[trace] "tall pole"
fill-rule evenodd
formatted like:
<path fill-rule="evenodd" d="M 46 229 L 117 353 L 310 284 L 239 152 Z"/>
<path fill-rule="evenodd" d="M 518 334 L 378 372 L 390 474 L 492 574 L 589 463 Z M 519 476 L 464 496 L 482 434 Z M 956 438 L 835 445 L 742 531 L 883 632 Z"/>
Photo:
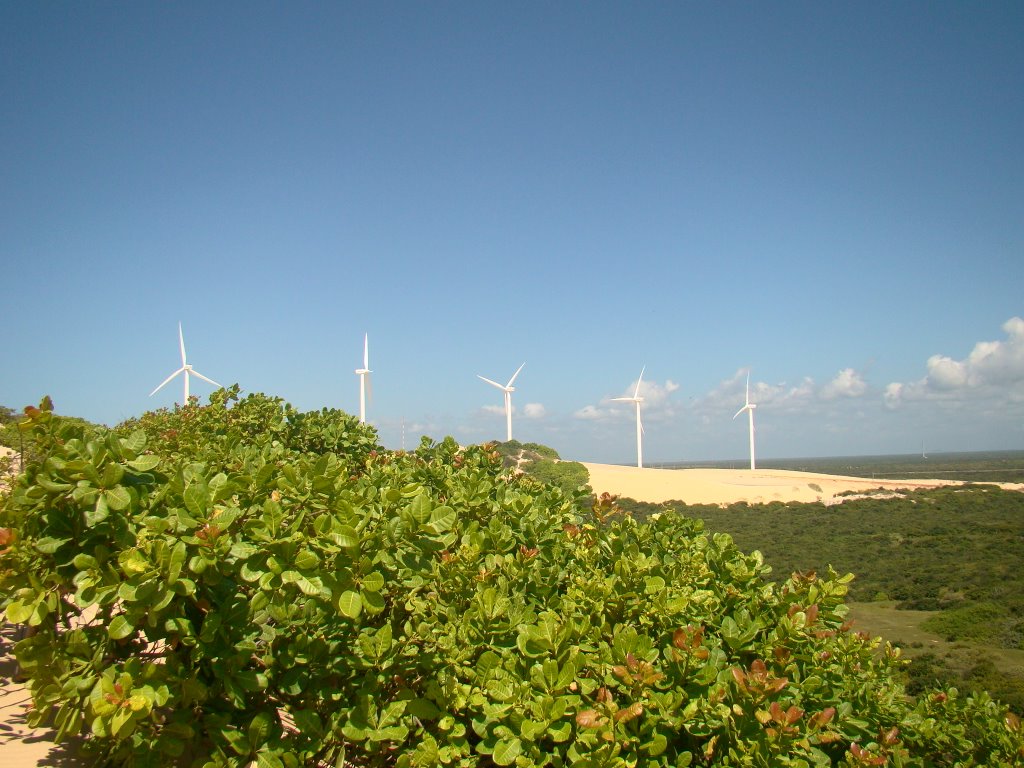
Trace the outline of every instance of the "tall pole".
<path fill-rule="evenodd" d="M 636 424 L 637 446 L 637 468 L 643 468 L 642 445 L 642 432 L 641 415 L 640 411 L 641 407 L 641 403 L 638 399 L 636 402 Z"/>
<path fill-rule="evenodd" d="M 360 383 L 360 423 L 365 423 L 365 373 L 359 373 Z"/>
<path fill-rule="evenodd" d="M 507 441 L 512 441 L 512 418 L 511 393 L 507 389 L 504 394 L 505 400 L 505 407 L 507 422 Z"/>
<path fill-rule="evenodd" d="M 755 470 L 755 435 L 754 424 L 753 407 L 748 408 L 749 426 L 750 459 L 750 469 Z"/>

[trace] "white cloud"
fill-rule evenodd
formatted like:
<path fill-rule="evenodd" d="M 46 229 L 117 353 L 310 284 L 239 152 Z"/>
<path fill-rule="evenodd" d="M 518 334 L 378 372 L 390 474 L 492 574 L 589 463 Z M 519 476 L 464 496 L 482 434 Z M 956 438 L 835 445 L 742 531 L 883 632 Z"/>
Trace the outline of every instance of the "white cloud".
<path fill-rule="evenodd" d="M 963 360 L 956 360 L 945 355 L 935 354 L 926 361 L 926 375 L 918 381 L 906 383 L 894 382 L 888 385 L 884 394 L 885 404 L 891 408 L 898 407 L 902 402 L 920 400 L 959 400 L 1004 397 L 1013 400 L 1024 399 L 1024 321 L 1019 317 L 1012 317 L 1001 327 L 1008 337 L 1001 341 L 983 341 L 976 343 L 969 355 Z"/>
<path fill-rule="evenodd" d="M 745 401 L 747 369 L 741 368 L 730 378 L 722 381 L 716 388 L 700 399 L 699 405 L 705 408 L 716 410 L 734 410 L 742 407 Z M 813 380 L 807 379 L 798 387 L 788 388 L 783 384 L 772 385 L 754 380 L 750 381 L 750 399 L 752 403 L 759 404 L 783 402 L 792 397 L 802 397 L 813 385 Z"/>
<path fill-rule="evenodd" d="M 859 397 L 867 391 L 867 385 L 860 373 L 850 367 L 842 370 L 828 383 L 821 388 L 820 396 L 827 401 L 841 397 Z"/>
<path fill-rule="evenodd" d="M 486 405 L 482 406 L 482 410 L 487 413 L 499 415 L 505 415 L 505 410 L 503 405 Z M 516 412 L 515 405 L 512 409 L 513 415 Z"/>
<path fill-rule="evenodd" d="M 671 394 L 679 389 L 680 385 L 670 380 L 666 380 L 664 386 L 654 381 L 641 381 L 639 393 L 644 400 L 643 407 L 645 410 L 656 409 L 661 407 L 666 404 Z M 636 389 L 635 381 L 623 396 L 632 396 Z"/>
<path fill-rule="evenodd" d="M 546 409 L 544 405 L 540 403 L 528 403 L 524 406 L 523 413 L 523 417 L 530 419 L 538 419 L 543 418 L 546 414 Z"/>
<path fill-rule="evenodd" d="M 680 385 L 672 380 L 666 380 L 664 384 L 653 381 L 641 380 L 638 395 L 643 398 L 642 409 L 645 421 L 648 418 L 661 419 L 670 417 L 675 414 L 674 404 L 670 399 L 671 394 L 680 389 Z M 633 381 L 618 395 L 604 397 L 598 405 L 589 404 L 575 411 L 573 415 L 576 419 L 594 421 L 599 420 L 635 418 L 635 411 L 632 404 L 614 400 L 618 397 L 632 397 L 637 390 L 637 382 Z"/>
<path fill-rule="evenodd" d="M 604 410 L 600 409 L 593 405 L 587 405 L 573 413 L 574 418 L 584 420 L 600 420 L 608 417 L 608 413 Z"/>

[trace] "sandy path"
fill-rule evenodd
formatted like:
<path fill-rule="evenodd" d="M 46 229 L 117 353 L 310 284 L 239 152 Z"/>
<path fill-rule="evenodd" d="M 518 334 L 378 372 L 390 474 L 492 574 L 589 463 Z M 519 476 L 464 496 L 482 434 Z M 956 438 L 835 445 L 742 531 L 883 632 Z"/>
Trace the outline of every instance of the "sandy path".
<path fill-rule="evenodd" d="M 55 732 L 47 728 L 33 729 L 26 724 L 26 709 L 32 699 L 23 685 L 15 681 L 16 663 L 10 651 L 16 639 L 14 626 L 4 623 L 0 639 L 0 767 L 5 768 L 30 768 L 34 766 L 80 766 L 85 764 L 74 758 L 74 746 L 58 745 L 54 743 Z"/>

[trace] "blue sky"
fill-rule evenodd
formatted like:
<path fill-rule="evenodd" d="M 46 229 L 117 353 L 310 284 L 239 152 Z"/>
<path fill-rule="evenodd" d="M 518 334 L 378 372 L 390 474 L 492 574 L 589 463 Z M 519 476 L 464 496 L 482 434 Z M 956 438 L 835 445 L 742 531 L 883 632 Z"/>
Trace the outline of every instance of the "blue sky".
<path fill-rule="evenodd" d="M 414 445 L 420 433 L 472 442 L 504 436 L 501 394 L 475 376 L 505 381 L 525 361 L 514 396 L 516 438 L 549 443 L 570 459 L 630 462 L 634 457 L 633 409 L 609 398 L 630 394 L 644 365 L 645 457 L 654 461 L 744 457 L 748 447 L 744 419 L 733 420 L 750 367 L 761 457 L 906 452 L 1024 448 L 1024 87 L 1024 5 L 1018 2 L 958 3 L 245 3 L 54 3 L 5 3 L 0 10 L 0 247 L 7 328 L 0 403 L 18 408 L 50 393 L 60 411 L 111 424 L 182 398 L 177 382 L 150 398 L 149 392 L 179 365 L 176 324 L 182 321 L 190 363 L 212 379 L 283 397 L 302 409 L 336 406 L 357 413 L 363 333 L 369 333 L 374 396 L 368 411 L 386 446 Z"/>

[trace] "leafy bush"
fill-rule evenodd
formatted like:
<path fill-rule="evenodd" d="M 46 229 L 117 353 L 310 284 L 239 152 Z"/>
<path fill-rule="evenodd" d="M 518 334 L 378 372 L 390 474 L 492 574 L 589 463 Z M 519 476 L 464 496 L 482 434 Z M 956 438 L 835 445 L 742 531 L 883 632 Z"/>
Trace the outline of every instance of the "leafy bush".
<path fill-rule="evenodd" d="M 0 586 L 6 618 L 37 629 L 16 647 L 36 704 L 33 722 L 53 722 L 62 736 L 85 732 L 97 759 L 120 765 L 273 766 L 319 765 L 400 766 L 624 766 L 1014 765 L 1024 753 L 1019 724 L 985 696 L 962 698 L 951 689 L 909 705 L 898 679 L 899 653 L 847 628 L 843 600 L 848 580 L 799 573 L 779 585 L 765 583 L 762 557 L 740 553 L 729 535 L 706 533 L 701 522 L 666 513 L 639 523 L 613 506 L 506 472 L 492 447 L 459 448 L 453 439 L 424 443 L 412 454 L 391 454 L 374 445 L 373 432 L 336 411 L 299 414 L 271 397 L 218 393 L 207 406 L 156 412 L 113 431 L 62 423 L 44 410 L 30 416 L 40 451 L 0 510 L 3 544 Z"/>
<path fill-rule="evenodd" d="M 514 469 L 538 480 L 542 483 L 559 487 L 568 494 L 573 494 L 580 488 L 586 488 L 589 492 L 589 473 L 580 462 L 561 461 L 557 452 L 552 448 L 533 442 L 524 444 L 512 440 L 501 443 L 491 443 L 487 445 L 503 458 L 505 467 Z"/>
<path fill-rule="evenodd" d="M 981 602 L 958 608 L 948 609 L 930 617 L 921 623 L 921 629 L 943 636 L 949 641 L 966 640 L 989 642 L 1001 640 L 1006 613 L 1004 608 L 991 602 Z"/>
<path fill-rule="evenodd" d="M 533 442 L 530 442 L 523 445 L 524 449 L 532 452 L 543 458 L 555 460 L 561 459 L 558 453 L 554 448 Z"/>

